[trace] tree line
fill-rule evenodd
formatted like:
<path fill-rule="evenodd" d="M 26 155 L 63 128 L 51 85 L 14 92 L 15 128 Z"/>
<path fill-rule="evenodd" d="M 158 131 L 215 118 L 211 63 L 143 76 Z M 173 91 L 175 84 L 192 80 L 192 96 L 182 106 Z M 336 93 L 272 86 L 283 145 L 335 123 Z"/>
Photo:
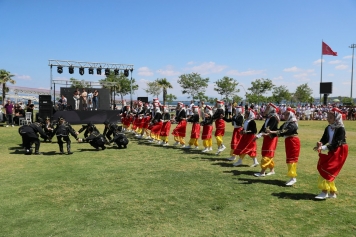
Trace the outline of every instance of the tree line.
<path fill-rule="evenodd" d="M 233 101 L 238 103 L 242 101 L 257 104 L 271 102 L 279 104 L 284 101 L 290 103 L 313 103 L 314 99 L 312 96 L 313 91 L 307 83 L 299 85 L 294 92 L 290 92 L 286 85 L 277 86 L 273 84 L 272 80 L 265 78 L 261 78 L 251 81 L 251 85 L 246 90 L 236 79 L 225 76 L 219 79 L 214 82 L 214 89 L 221 97 L 220 99 L 231 102 Z M 206 94 L 206 90 L 210 81 L 208 77 L 204 78 L 199 73 L 181 74 L 177 81 L 181 88 L 182 95 L 187 95 L 188 99 L 204 101 L 212 103 L 218 99 L 210 96 Z M 124 96 L 135 93 L 139 88 L 139 86 L 134 78 L 128 78 L 122 72 L 117 75 L 113 71 L 99 82 L 111 82 L 111 86 L 103 86 L 101 87 L 109 89 L 123 100 Z M 165 78 L 157 78 L 156 80 L 146 83 L 144 91 L 148 94 L 158 98 L 162 94 L 163 104 L 177 100 L 177 96 L 173 94 L 168 94 L 168 90 L 173 88 L 172 84 Z M 8 83 L 15 84 L 14 75 L 4 69 L 0 69 L 0 83 L 2 87 L 2 99 L 10 89 L 5 85 Z M 90 84 L 83 80 L 79 80 L 74 78 L 70 78 L 72 88 L 91 88 Z M 348 97 L 339 97 L 341 102 L 346 103 L 353 103 L 352 99 Z M 244 89 L 245 95 L 244 99 L 237 95 L 240 91 L 241 86 Z M 272 96 L 265 96 L 270 93 Z"/>

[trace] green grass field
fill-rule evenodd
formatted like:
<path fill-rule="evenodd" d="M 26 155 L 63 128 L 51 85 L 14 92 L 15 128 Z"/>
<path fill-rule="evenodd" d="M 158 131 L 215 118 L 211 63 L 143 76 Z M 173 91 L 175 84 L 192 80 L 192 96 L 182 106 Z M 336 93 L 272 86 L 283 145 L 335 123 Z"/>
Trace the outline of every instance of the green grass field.
<path fill-rule="evenodd" d="M 109 147 L 104 151 L 96 151 L 88 144 L 78 144 L 72 138 L 74 155 L 59 155 L 57 143 L 42 143 L 40 151 L 45 154 L 40 156 L 26 156 L 16 150 L 21 142 L 21 138 L 17 132 L 18 127 L 12 128 L 0 127 L 0 148 L 2 153 L 0 157 L 0 176 L 1 182 L 0 201 L 0 236 L 195 236 L 356 236 L 356 177 L 355 173 L 356 161 L 356 122 L 345 121 L 349 151 L 349 156 L 335 183 L 339 189 L 338 198 L 315 202 L 314 197 L 321 191 L 317 189 L 318 174 L 316 167 L 318 156 L 312 149 L 321 136 L 327 121 L 299 121 L 299 130 L 301 145 L 301 153 L 298 166 L 298 182 L 292 187 L 283 186 L 288 179 L 284 148 L 284 139 L 280 137 L 276 157 L 276 175 L 258 178 L 252 175 L 261 169 L 248 167 L 253 162 L 246 158 L 244 167 L 233 167 L 226 159 L 229 155 L 229 148 L 218 156 L 214 153 L 204 154 L 199 151 L 154 145 L 131 137 L 128 149 L 120 150 Z M 232 131 L 232 125 L 227 123 L 227 130 L 223 143 L 229 147 Z M 260 151 L 262 139 L 257 143 Z M 262 121 L 258 121 L 258 127 L 262 127 Z M 103 126 L 98 124 L 99 129 L 103 132 Z M 214 150 L 218 149 L 214 139 Z M 169 144 L 173 143 L 172 136 Z"/>

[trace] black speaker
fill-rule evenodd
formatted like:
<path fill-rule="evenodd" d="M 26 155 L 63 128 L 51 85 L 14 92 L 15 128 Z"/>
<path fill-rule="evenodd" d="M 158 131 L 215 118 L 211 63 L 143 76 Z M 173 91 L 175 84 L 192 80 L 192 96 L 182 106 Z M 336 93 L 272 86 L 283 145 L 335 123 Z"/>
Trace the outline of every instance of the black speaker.
<path fill-rule="evenodd" d="M 47 117 L 51 118 L 53 113 L 53 104 L 51 100 L 51 95 L 39 95 L 39 111 L 38 116 L 44 119 Z"/>
<path fill-rule="evenodd" d="M 332 82 L 321 82 L 320 85 L 320 94 L 332 94 Z"/>
<path fill-rule="evenodd" d="M 52 103 L 51 100 L 51 95 L 39 95 L 39 105 L 43 105 Z"/>
<path fill-rule="evenodd" d="M 137 97 L 137 100 L 139 100 L 143 102 L 144 103 L 148 103 L 148 97 Z"/>

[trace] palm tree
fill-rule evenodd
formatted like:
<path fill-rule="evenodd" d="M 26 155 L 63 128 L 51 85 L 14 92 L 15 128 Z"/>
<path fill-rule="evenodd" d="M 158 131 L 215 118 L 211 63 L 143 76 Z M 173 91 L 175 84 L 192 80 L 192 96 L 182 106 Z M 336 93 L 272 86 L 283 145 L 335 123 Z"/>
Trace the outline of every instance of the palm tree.
<path fill-rule="evenodd" d="M 166 78 L 162 78 L 160 79 L 156 79 L 157 84 L 163 89 L 163 105 L 165 105 L 167 93 L 167 88 L 173 88 L 170 82 L 168 82 Z"/>
<path fill-rule="evenodd" d="M 0 72 L 0 84 L 2 84 L 2 97 L 3 105 L 5 100 L 6 102 L 5 96 L 6 92 L 10 91 L 9 90 L 9 89 L 10 88 L 6 87 L 6 83 L 16 84 L 15 83 L 17 82 L 11 78 L 15 75 L 13 75 L 9 72 L 3 69 L 1 69 Z"/>

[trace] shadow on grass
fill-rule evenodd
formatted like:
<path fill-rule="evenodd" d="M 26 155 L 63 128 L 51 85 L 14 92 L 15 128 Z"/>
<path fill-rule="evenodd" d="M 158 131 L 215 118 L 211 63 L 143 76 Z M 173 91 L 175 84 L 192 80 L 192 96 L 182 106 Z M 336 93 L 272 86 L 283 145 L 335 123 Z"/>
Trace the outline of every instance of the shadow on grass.
<path fill-rule="evenodd" d="M 233 170 L 229 171 L 223 171 L 223 173 L 231 173 L 235 176 L 240 175 L 245 175 L 252 176 L 255 172 L 256 174 L 256 171 L 250 170 L 243 171 L 239 170 Z"/>
<path fill-rule="evenodd" d="M 277 197 L 281 199 L 301 200 L 306 200 L 321 201 L 315 198 L 316 195 L 311 193 L 294 193 L 281 192 L 277 193 L 273 193 L 270 195 Z"/>
<path fill-rule="evenodd" d="M 266 179 L 261 177 L 262 178 L 258 178 L 256 177 L 255 179 L 239 178 L 238 180 L 242 182 L 239 184 L 246 184 L 261 183 L 270 185 L 274 185 L 282 187 L 286 187 L 285 185 L 285 181 L 277 180 Z M 253 172 L 251 173 L 256 173 L 254 172 Z"/>
<path fill-rule="evenodd" d="M 205 160 L 213 162 L 218 161 L 224 161 L 229 162 L 225 159 L 227 158 L 211 157 L 201 157 L 201 160 Z M 223 162 L 218 162 L 220 163 L 216 163 L 212 165 L 226 164 L 227 166 L 231 166 L 231 164 Z M 206 154 L 206 153 L 203 155 L 209 155 L 213 156 L 211 155 L 217 156 L 214 154 Z M 226 167 L 225 165 L 224 167 Z"/>

